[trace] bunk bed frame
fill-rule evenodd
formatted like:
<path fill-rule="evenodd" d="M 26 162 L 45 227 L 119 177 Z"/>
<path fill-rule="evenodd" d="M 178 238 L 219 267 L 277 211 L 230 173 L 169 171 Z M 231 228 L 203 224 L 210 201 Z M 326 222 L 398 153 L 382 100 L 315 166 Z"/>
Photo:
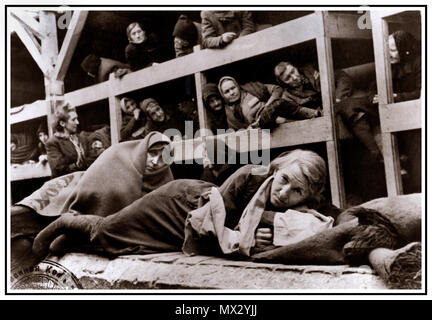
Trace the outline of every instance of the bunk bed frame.
<path fill-rule="evenodd" d="M 206 111 L 202 101 L 201 89 L 205 82 L 204 71 L 311 40 L 316 40 L 323 106 L 323 116 L 318 118 L 292 122 L 281 125 L 271 132 L 270 146 L 259 142 L 266 133 L 259 129 L 255 129 L 215 136 L 207 136 L 203 133 L 202 137 L 174 142 L 174 161 L 202 158 L 202 152 L 197 150 L 204 139 L 222 139 L 229 145 L 235 142 L 239 152 L 257 149 L 272 148 L 322 142 L 326 144 L 332 203 L 342 208 L 345 203 L 345 195 L 338 140 L 339 130 L 333 108 L 335 90 L 334 81 L 333 59 L 331 45 L 331 38 L 370 39 L 373 35 L 380 104 L 380 114 L 384 145 L 384 154 L 388 191 L 389 195 L 402 193 L 396 143 L 393 132 L 415 128 L 421 128 L 421 100 L 412 101 L 396 104 L 391 103 L 391 81 L 384 48 L 386 36 L 385 19 L 387 15 L 383 12 L 371 12 L 373 18 L 379 18 L 378 22 L 373 20 L 373 31 L 358 28 L 357 23 L 359 16 L 346 13 L 317 11 L 310 14 L 257 32 L 237 39 L 224 49 L 216 50 L 195 48 L 194 53 L 128 74 L 120 79 L 114 78 L 112 73 L 108 81 L 64 94 L 64 99 L 77 107 L 108 98 L 109 104 L 111 139 L 113 144 L 118 143 L 121 123 L 120 96 L 129 92 L 194 74 L 195 80 L 200 128 L 206 129 Z M 65 50 L 60 51 L 63 61 L 57 69 L 54 81 L 62 80 L 88 13 L 74 12 L 75 26 L 72 30 Z M 27 110 L 13 115 L 10 120 L 11 124 L 45 116 L 49 119 L 53 111 L 53 100 L 59 97 L 47 91 L 46 108 L 40 108 L 40 102 L 26 106 Z M 11 174 L 11 181 L 42 176 L 49 176 L 49 168 L 41 166 L 32 170 L 13 167 Z M 242 138 L 249 144 L 238 143 Z M 413 107 L 417 112 L 413 115 Z"/>

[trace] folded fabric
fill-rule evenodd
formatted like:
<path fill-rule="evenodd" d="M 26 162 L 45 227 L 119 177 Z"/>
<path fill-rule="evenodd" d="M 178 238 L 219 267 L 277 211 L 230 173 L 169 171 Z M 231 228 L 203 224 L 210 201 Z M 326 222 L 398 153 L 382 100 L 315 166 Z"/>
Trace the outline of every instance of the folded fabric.
<path fill-rule="evenodd" d="M 316 234 L 322 231 L 332 228 L 334 220 L 333 217 L 325 216 L 314 210 L 310 209 L 304 211 L 300 211 L 289 209 L 285 212 L 276 212 L 274 220 L 274 231 L 273 244 L 277 246 L 282 246 L 296 243 L 300 241 Z"/>
<path fill-rule="evenodd" d="M 218 189 L 213 187 L 209 195 L 209 201 L 204 205 L 195 210 L 189 212 L 185 225 L 185 238 L 183 246 L 183 252 L 189 255 L 202 254 L 199 243 L 205 237 L 215 237 L 223 254 L 239 253 L 246 256 L 250 256 L 250 250 L 255 244 L 255 231 L 261 219 L 268 198 L 273 176 L 269 176 L 263 183 L 252 198 L 244 210 L 238 224 L 233 230 L 224 226 L 225 223 L 226 213 L 223 199 Z M 193 236 L 198 234 L 198 237 Z"/>

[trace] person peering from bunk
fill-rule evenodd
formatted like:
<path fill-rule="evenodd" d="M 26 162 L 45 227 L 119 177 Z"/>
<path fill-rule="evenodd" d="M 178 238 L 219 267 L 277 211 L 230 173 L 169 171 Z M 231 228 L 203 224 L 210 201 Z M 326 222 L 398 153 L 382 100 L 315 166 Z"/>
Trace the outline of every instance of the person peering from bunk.
<path fill-rule="evenodd" d="M 122 124 L 120 132 L 121 140 L 122 141 L 134 140 L 144 138 L 145 124 L 146 120 L 144 114 L 138 106 L 135 100 L 127 97 L 123 97 L 120 101 L 120 104 L 122 112 Z"/>
<path fill-rule="evenodd" d="M 255 23 L 253 21 L 251 13 L 248 11 L 201 11 L 201 18 L 203 45 L 204 48 L 222 48 L 231 43 L 236 38 L 250 34 L 256 31 Z"/>
<path fill-rule="evenodd" d="M 275 66 L 274 73 L 278 83 L 284 88 L 283 98 L 299 106 L 298 110 L 294 116 L 300 119 L 304 119 L 313 118 L 321 115 L 322 106 L 320 80 L 320 73 L 314 68 L 312 64 L 307 64 L 301 67 L 298 67 L 292 63 L 287 61 L 282 61 Z M 352 94 L 352 81 L 346 73 L 338 69 L 335 73 L 336 84 L 335 82 L 336 96 L 335 102 L 339 102 Z"/>
<path fill-rule="evenodd" d="M 144 113 L 146 117 L 146 122 L 145 127 L 144 134 L 148 134 L 150 131 L 154 131 L 163 132 L 168 129 L 177 129 L 182 131 L 182 125 L 184 125 L 182 117 L 175 117 L 172 113 L 168 111 L 168 106 L 163 108 L 154 98 L 146 98 L 140 102 L 140 108 Z"/>
<path fill-rule="evenodd" d="M 34 237 L 45 227 L 64 213 L 104 216 L 122 209 L 137 199 L 168 182 L 174 180 L 170 167 L 163 159 L 163 152 L 166 148 L 170 152 L 170 139 L 159 132 L 151 132 L 142 140 L 129 141 L 116 144 L 107 149 L 90 167 L 87 171 L 76 172 L 47 181 L 41 188 L 15 205 L 11 209 L 11 258 L 13 267 L 20 264 L 23 268 L 36 262 L 30 252 Z M 66 237 L 62 237 L 52 246 L 63 250 L 70 243 Z"/>
<path fill-rule="evenodd" d="M 199 180 L 185 179 L 174 180 L 145 195 L 117 212 L 112 211 L 105 217 L 94 215 L 74 215 L 68 212 L 49 225 L 36 236 L 33 246 L 33 253 L 40 258 L 44 258 L 53 246 L 53 240 L 65 233 L 80 235 L 95 249 L 112 256 L 131 254 L 144 254 L 177 251 L 183 251 L 188 254 L 224 254 L 238 253 L 249 256 L 252 248 L 256 245 L 263 248 L 272 243 L 273 238 L 279 243 L 298 241 L 319 231 L 331 228 L 334 217 L 326 216 L 323 193 L 326 179 L 326 165 L 323 159 L 313 151 L 295 150 L 282 154 L 271 162 L 269 170 L 260 174 L 256 170 L 264 168 L 256 165 L 245 165 L 233 174 L 218 188 L 210 183 Z M 275 222 L 289 220 L 293 215 L 297 216 L 286 225 L 293 231 L 297 228 L 297 232 L 280 232 L 270 230 Z M 201 230 L 209 230 L 209 233 L 200 234 Z M 327 213 L 334 214 L 334 210 Z"/>
<path fill-rule="evenodd" d="M 47 143 L 49 137 L 48 135 L 48 131 L 46 123 L 46 121 L 42 121 L 39 126 L 36 132 L 38 139 L 38 143 L 37 145 L 39 153 L 39 161 L 41 164 L 45 164 L 48 162 L 48 158 L 46 148 L 46 141 Z"/>
<path fill-rule="evenodd" d="M 228 126 L 225 111 L 225 107 L 223 99 L 219 91 L 217 84 L 213 83 L 206 83 L 202 89 L 202 95 L 203 103 L 206 108 L 207 112 L 207 120 L 208 128 L 214 133 L 212 134 L 217 134 L 217 129 L 226 129 Z"/>
<path fill-rule="evenodd" d="M 98 83 L 109 80 L 109 75 L 114 72 L 115 77 L 119 78 L 126 74 L 131 72 L 129 65 L 116 60 L 100 57 L 94 54 L 90 54 L 83 60 L 81 64 L 81 68 L 87 73 L 87 75 L 94 79 L 95 82 Z"/>
<path fill-rule="evenodd" d="M 67 102 L 57 107 L 53 126 L 54 135 L 47 141 L 45 145 L 47 152 L 48 160 L 51 170 L 52 178 L 56 177 L 76 171 L 86 170 L 91 163 L 93 159 L 88 159 L 86 154 L 89 150 L 87 149 L 88 143 L 88 135 L 84 132 L 78 133 L 79 120 L 75 108 L 71 107 Z"/>
<path fill-rule="evenodd" d="M 156 34 L 146 31 L 141 24 L 137 22 L 133 22 L 127 27 L 126 32 L 129 42 L 125 49 L 125 55 L 126 61 L 130 66 L 131 70 L 134 71 L 151 66 L 162 61 L 160 49 L 159 40 Z"/>
<path fill-rule="evenodd" d="M 193 52 L 193 47 L 196 45 L 202 45 L 201 24 L 193 21 L 188 17 L 182 13 L 179 17 L 173 31 L 175 56 L 178 57 L 184 56 Z"/>
<path fill-rule="evenodd" d="M 272 84 L 265 84 L 258 82 L 250 82 L 240 86 L 233 77 L 226 76 L 219 79 L 218 89 L 225 102 L 225 110 L 228 126 L 235 130 L 246 128 L 272 128 L 283 122 L 297 111 L 298 107 L 289 101 L 282 99 L 283 90 L 280 86 Z"/>

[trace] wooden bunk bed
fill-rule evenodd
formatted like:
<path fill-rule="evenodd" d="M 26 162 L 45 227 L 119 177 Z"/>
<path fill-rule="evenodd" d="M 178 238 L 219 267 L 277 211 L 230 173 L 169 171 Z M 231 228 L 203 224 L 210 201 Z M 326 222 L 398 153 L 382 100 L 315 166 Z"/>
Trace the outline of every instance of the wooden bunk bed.
<path fill-rule="evenodd" d="M 112 143 L 118 143 L 121 123 L 120 96 L 126 93 L 187 76 L 194 75 L 196 88 L 200 129 L 206 129 L 206 112 L 201 97 L 201 89 L 205 82 L 205 72 L 208 70 L 298 44 L 310 40 L 315 40 L 320 74 L 323 105 L 323 116 L 318 118 L 292 122 L 281 125 L 272 132 L 269 144 L 261 144 L 264 133 L 259 129 L 248 130 L 219 136 L 204 136 L 193 139 L 174 142 L 174 161 L 202 158 L 202 151 L 198 146 L 206 139 L 222 139 L 229 145 L 235 142 L 237 152 L 252 151 L 258 149 L 284 147 L 315 143 L 326 143 L 332 203 L 343 208 L 345 201 L 345 196 L 338 139 L 344 137 L 344 132 L 338 124 L 333 110 L 334 92 L 334 76 L 331 40 L 336 38 L 343 39 L 371 39 L 372 35 L 371 30 L 357 28 L 358 15 L 348 13 L 316 11 L 310 14 L 257 32 L 237 39 L 228 47 L 218 50 L 196 50 L 191 54 L 128 74 L 119 80 L 111 75 L 109 80 L 92 86 L 65 93 L 64 99 L 77 107 L 105 99 L 109 101 L 111 137 Z M 420 101 L 393 105 L 382 99 L 380 107 L 381 121 L 385 146 L 386 171 L 389 194 L 401 193 L 396 174 L 391 175 L 396 169 L 394 139 L 391 134 L 395 131 L 421 127 L 420 122 L 415 119 L 411 122 L 406 120 L 402 111 L 412 113 L 411 105 L 417 105 L 420 109 Z M 373 32 L 375 43 L 375 51 L 380 97 L 387 97 L 388 86 L 383 87 L 383 82 L 390 78 L 387 72 L 382 70 L 383 48 L 384 31 L 382 26 L 375 24 Z M 52 106 L 51 99 L 47 100 L 46 108 L 41 108 L 39 103 L 28 105 L 25 111 L 12 116 L 9 122 L 13 124 L 39 117 L 51 118 Z M 74 19 L 76 27 L 66 38 L 68 42 L 66 48 L 73 50 L 87 14 L 81 11 Z M 64 49 L 64 45 L 60 52 L 65 62 L 55 69 L 60 81 L 64 76 L 64 69 L 73 54 Z M 13 168 L 12 181 L 34 177 L 34 173 L 19 172 L 23 168 Z M 49 170 L 40 168 L 37 176 L 49 176 Z M 391 111 L 398 107 L 398 117 Z M 244 138 L 249 144 L 237 143 Z M 371 13 L 375 15 L 383 12 Z"/>

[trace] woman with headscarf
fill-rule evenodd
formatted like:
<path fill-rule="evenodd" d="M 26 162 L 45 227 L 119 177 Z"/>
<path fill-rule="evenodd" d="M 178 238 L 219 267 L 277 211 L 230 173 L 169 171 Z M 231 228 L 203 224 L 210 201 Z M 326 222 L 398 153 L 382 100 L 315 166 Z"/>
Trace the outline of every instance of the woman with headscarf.
<path fill-rule="evenodd" d="M 131 140 L 142 139 L 145 135 L 145 117 L 141 110 L 138 106 L 135 100 L 127 97 L 123 97 L 120 101 L 120 105 L 122 112 L 122 124 L 120 132 L 121 137 L 121 141 L 126 141 Z"/>
<path fill-rule="evenodd" d="M 162 151 L 170 149 L 170 139 L 159 132 L 150 132 L 145 139 L 120 143 L 112 146 L 105 151 L 100 156 L 86 172 L 77 172 L 48 181 L 39 190 L 12 207 L 11 214 L 11 232 L 12 244 L 16 239 L 18 253 L 14 257 L 14 247 L 12 246 L 12 260 L 20 260 L 19 247 L 31 245 L 33 237 L 49 223 L 62 214 L 69 212 L 76 214 L 104 216 L 114 213 L 139 198 L 173 179 L 169 164 L 164 162 L 162 156 Z M 57 249 L 61 248 L 65 243 L 65 239 L 59 239 Z"/>

